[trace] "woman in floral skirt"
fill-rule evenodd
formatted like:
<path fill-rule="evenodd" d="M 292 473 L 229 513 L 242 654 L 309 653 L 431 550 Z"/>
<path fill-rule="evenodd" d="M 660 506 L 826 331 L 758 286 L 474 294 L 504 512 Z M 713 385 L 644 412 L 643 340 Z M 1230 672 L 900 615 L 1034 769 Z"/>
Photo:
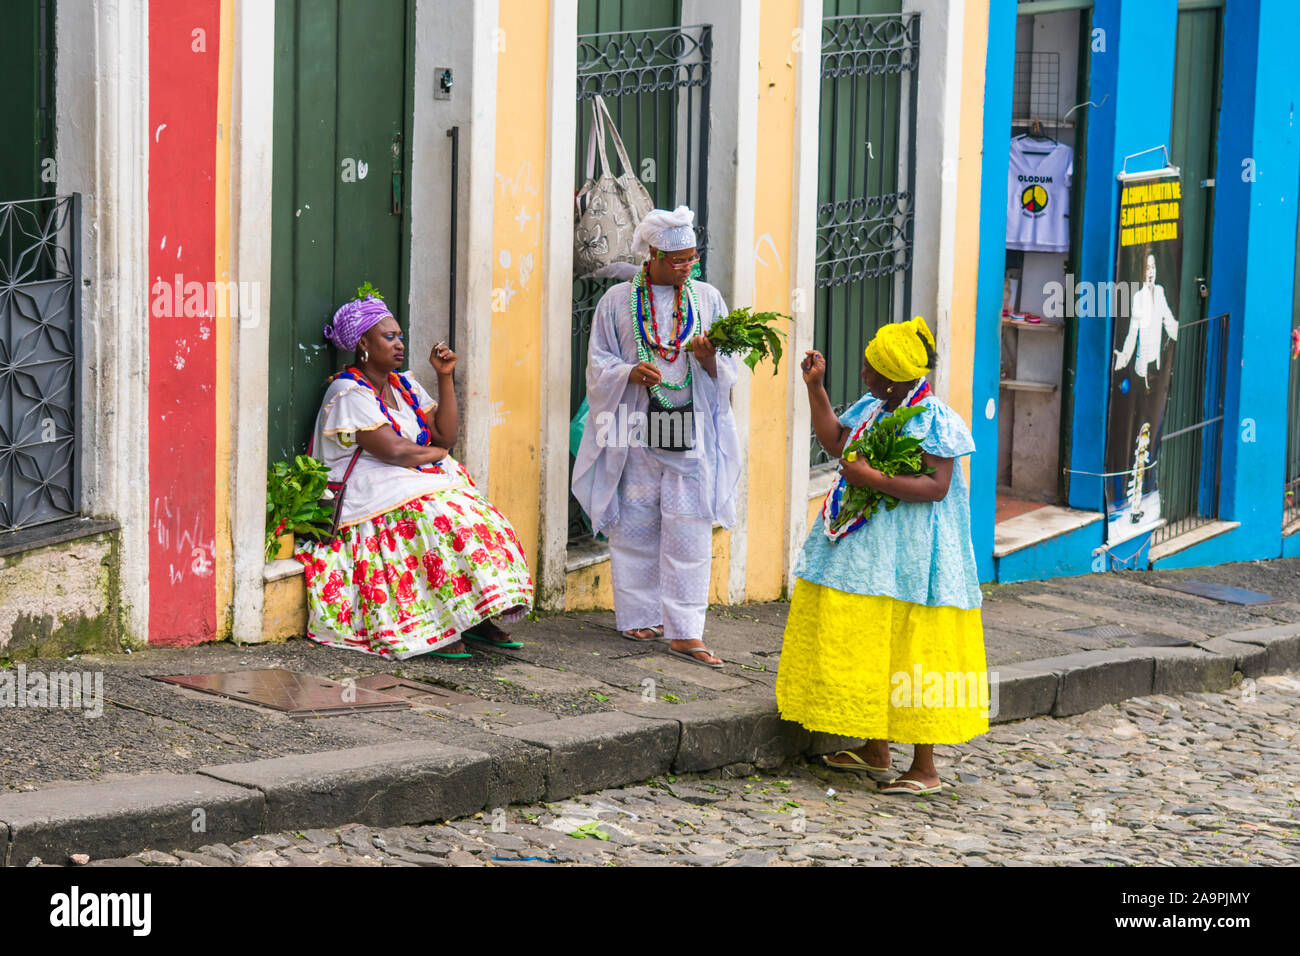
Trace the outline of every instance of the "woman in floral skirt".
<path fill-rule="evenodd" d="M 429 358 L 439 381 L 437 401 L 414 380 L 397 371 L 406 359 L 400 326 L 379 297 L 370 294 L 341 306 L 324 333 L 342 352 L 355 352 L 355 361 L 329 383 L 315 425 L 314 454 L 330 468 L 330 481 L 346 480 L 337 538 L 307 545 L 296 557 L 304 563 L 309 597 L 308 637 L 322 643 L 400 659 L 426 653 L 449 658 L 469 658 L 462 637 L 497 647 L 521 647 L 490 620 L 518 621 L 532 606 L 533 585 L 523 550 L 509 522 L 476 489 L 466 470 L 447 453 L 459 430 L 452 375 L 457 358 L 443 343 L 435 346 Z"/>

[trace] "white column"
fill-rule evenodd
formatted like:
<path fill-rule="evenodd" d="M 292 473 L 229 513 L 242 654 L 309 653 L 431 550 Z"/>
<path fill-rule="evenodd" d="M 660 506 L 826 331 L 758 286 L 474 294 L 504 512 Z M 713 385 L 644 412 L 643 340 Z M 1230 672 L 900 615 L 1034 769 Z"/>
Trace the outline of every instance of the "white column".
<path fill-rule="evenodd" d="M 426 360 L 436 342 L 449 339 L 448 326 L 452 296 L 456 304 L 457 395 L 461 425 L 455 453 L 483 489 L 489 480 L 491 281 L 497 82 L 496 51 L 497 4 L 465 0 L 421 0 L 417 5 L 412 128 L 410 282 L 408 309 L 410 317 L 410 367 L 418 379 L 436 395 L 436 377 Z M 447 134 L 452 127 L 459 127 L 456 289 L 449 289 L 452 141 Z M 433 97 L 442 68 L 451 68 L 454 81 L 449 99 Z"/>
<path fill-rule="evenodd" d="M 712 24 L 713 28 L 708 135 L 707 203 L 709 247 L 707 280 L 720 289 L 729 309 L 753 305 L 755 273 L 754 246 L 754 213 L 757 161 L 758 64 L 760 25 L 760 0 L 683 0 L 682 25 Z M 742 466 L 737 485 L 737 521 L 731 533 L 728 602 L 743 602 L 745 594 L 748 514 L 747 498 L 751 376 L 743 369 L 731 398 L 741 445 Z M 685 168 L 684 157 L 679 157 L 679 168 Z"/>
<path fill-rule="evenodd" d="M 792 229 L 790 253 L 792 283 L 790 312 L 795 321 L 787 360 L 788 392 L 787 419 L 789 425 L 787 529 L 784 575 L 787 593 L 793 590 L 793 570 L 807 532 L 811 430 L 810 412 L 800 366 L 804 353 L 814 345 L 816 241 L 820 131 L 820 89 L 822 0 L 805 0 L 801 5 L 799 22 L 801 50 L 797 54 Z"/>
<path fill-rule="evenodd" d="M 273 4 L 237 3 L 235 9 L 231 116 L 231 278 L 242 288 L 260 289 L 261 312 L 232 323 L 231 375 L 232 455 L 231 528 L 234 558 L 232 639 L 243 643 L 262 640 L 266 481 L 268 447 L 266 427 L 269 395 L 269 331 L 271 302 L 273 103 L 275 13 Z"/>
<path fill-rule="evenodd" d="M 964 3 L 951 0 L 905 0 L 904 11 L 921 13 L 921 44 L 917 96 L 916 167 L 912 190 L 916 194 L 912 283 L 912 313 L 923 315 L 937 335 L 939 361 L 931 381 L 938 396 L 947 398 L 951 349 L 947 346 L 950 338 L 956 213 L 958 151 L 960 135 L 961 85 Z"/>
<path fill-rule="evenodd" d="M 570 383 L 573 362 L 584 359 L 572 356 L 573 180 L 576 128 L 577 0 L 553 0 L 550 8 L 547 101 L 548 126 L 544 191 L 544 261 L 542 295 L 541 392 L 541 494 L 539 564 L 536 575 L 538 607 L 562 610 L 565 597 L 565 565 L 568 534 Z"/>
<path fill-rule="evenodd" d="M 136 643 L 147 641 L 149 600 L 148 375 L 149 304 L 148 299 L 148 21 L 146 4 L 117 0 L 98 0 L 90 11 L 60 3 L 56 15 L 56 168 L 59 193 L 83 192 L 82 253 L 84 285 L 82 290 L 83 368 L 81 372 L 82 452 L 82 507 L 88 514 L 115 518 L 120 524 L 120 595 L 124 636 Z"/>

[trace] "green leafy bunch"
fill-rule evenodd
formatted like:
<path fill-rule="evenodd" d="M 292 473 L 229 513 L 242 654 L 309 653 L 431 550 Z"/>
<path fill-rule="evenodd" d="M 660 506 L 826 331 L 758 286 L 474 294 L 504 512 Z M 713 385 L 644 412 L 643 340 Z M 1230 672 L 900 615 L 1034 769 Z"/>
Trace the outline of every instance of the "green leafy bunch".
<path fill-rule="evenodd" d="M 329 480 L 329 468 L 318 460 L 306 455 L 297 455 L 292 462 L 280 461 L 268 468 L 266 540 L 267 560 L 271 559 L 276 549 L 278 535 L 288 532 L 317 540 L 328 540 L 331 536 L 333 516 L 331 507 L 321 501 Z"/>
<path fill-rule="evenodd" d="M 383 301 L 384 297 L 368 280 L 357 288 L 357 294 L 354 300 L 362 300 L 369 296 L 373 296 Z"/>
<path fill-rule="evenodd" d="M 724 354 L 747 353 L 743 361 L 753 371 L 758 363 L 769 356 L 773 359 L 773 375 L 777 374 L 783 350 L 781 340 L 787 333 L 770 325 L 780 319 L 790 320 L 790 316 L 773 312 L 762 312 L 752 313 L 747 306 L 734 310 L 726 316 L 714 322 L 707 333 L 707 337 L 718 351 Z"/>
<path fill-rule="evenodd" d="M 936 469 L 923 467 L 920 439 L 900 433 L 902 426 L 909 420 L 925 410 L 923 404 L 901 408 L 877 422 L 860 438 L 847 444 L 841 453 L 849 462 L 863 456 L 867 462 L 886 476 L 930 474 Z M 887 511 L 892 510 L 899 504 L 899 499 L 869 487 L 848 485 L 842 499 L 839 525 L 847 524 L 860 516 L 868 518 L 875 514 L 882 503 Z"/>

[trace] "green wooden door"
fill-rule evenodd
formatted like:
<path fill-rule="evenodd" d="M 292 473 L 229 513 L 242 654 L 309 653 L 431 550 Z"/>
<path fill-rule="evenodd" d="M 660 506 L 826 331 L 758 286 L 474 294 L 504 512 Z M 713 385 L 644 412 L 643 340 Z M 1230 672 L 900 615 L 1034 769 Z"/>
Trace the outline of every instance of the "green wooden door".
<path fill-rule="evenodd" d="M 1169 160 L 1181 170 L 1183 205 L 1183 257 L 1177 311 L 1180 329 L 1163 429 L 1166 437 L 1204 420 L 1222 381 L 1208 381 L 1209 359 L 1217 350 L 1216 328 L 1206 320 L 1210 276 L 1213 196 L 1213 185 L 1201 185 L 1214 178 L 1220 84 L 1221 8 L 1179 10 Z M 1185 519 L 1213 513 L 1205 475 L 1218 464 L 1204 459 L 1204 430 L 1196 429 L 1161 442 L 1158 469 L 1163 515 L 1173 526 Z"/>
<path fill-rule="evenodd" d="M 327 378 L 347 361 L 321 335 L 333 312 L 367 280 L 379 289 L 405 329 L 409 225 L 409 165 L 413 0 L 373 3 L 366 0 L 277 0 L 273 196 L 273 276 L 270 337 L 269 455 L 272 461 L 304 451 Z"/>
<path fill-rule="evenodd" d="M 54 195 L 53 157 L 54 153 L 54 0 L 6 0 L 0 37 L 0 127 L 4 132 L 4 146 L 0 154 L 0 201 L 23 200 Z"/>

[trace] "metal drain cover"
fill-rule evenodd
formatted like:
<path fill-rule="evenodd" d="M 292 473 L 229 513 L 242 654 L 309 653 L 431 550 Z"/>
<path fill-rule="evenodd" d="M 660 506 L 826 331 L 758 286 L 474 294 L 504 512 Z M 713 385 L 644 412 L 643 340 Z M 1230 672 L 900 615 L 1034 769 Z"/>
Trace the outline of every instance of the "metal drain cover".
<path fill-rule="evenodd" d="M 1265 593 L 1198 580 L 1152 582 L 1154 586 L 1169 590 L 1196 595 L 1224 603 L 1228 603 L 1246 606 L 1274 603 L 1280 600 Z"/>
<path fill-rule="evenodd" d="M 1065 632 L 1082 636 L 1099 639 L 1127 638 L 1136 636 L 1137 632 L 1123 626 L 1111 624 L 1106 624 L 1067 629 Z"/>
<path fill-rule="evenodd" d="M 345 683 L 317 676 L 281 669 L 256 670 L 186 675 L 155 676 L 156 679 L 204 693 L 265 707 L 286 713 L 291 717 L 327 716 L 361 712 L 407 710 L 410 704 L 400 698 L 364 687 L 361 681 Z"/>
<path fill-rule="evenodd" d="M 478 702 L 477 698 L 457 693 L 429 683 L 412 680 L 388 674 L 377 674 L 356 680 L 357 687 L 410 701 L 414 703 L 441 706 L 471 702 Z"/>

